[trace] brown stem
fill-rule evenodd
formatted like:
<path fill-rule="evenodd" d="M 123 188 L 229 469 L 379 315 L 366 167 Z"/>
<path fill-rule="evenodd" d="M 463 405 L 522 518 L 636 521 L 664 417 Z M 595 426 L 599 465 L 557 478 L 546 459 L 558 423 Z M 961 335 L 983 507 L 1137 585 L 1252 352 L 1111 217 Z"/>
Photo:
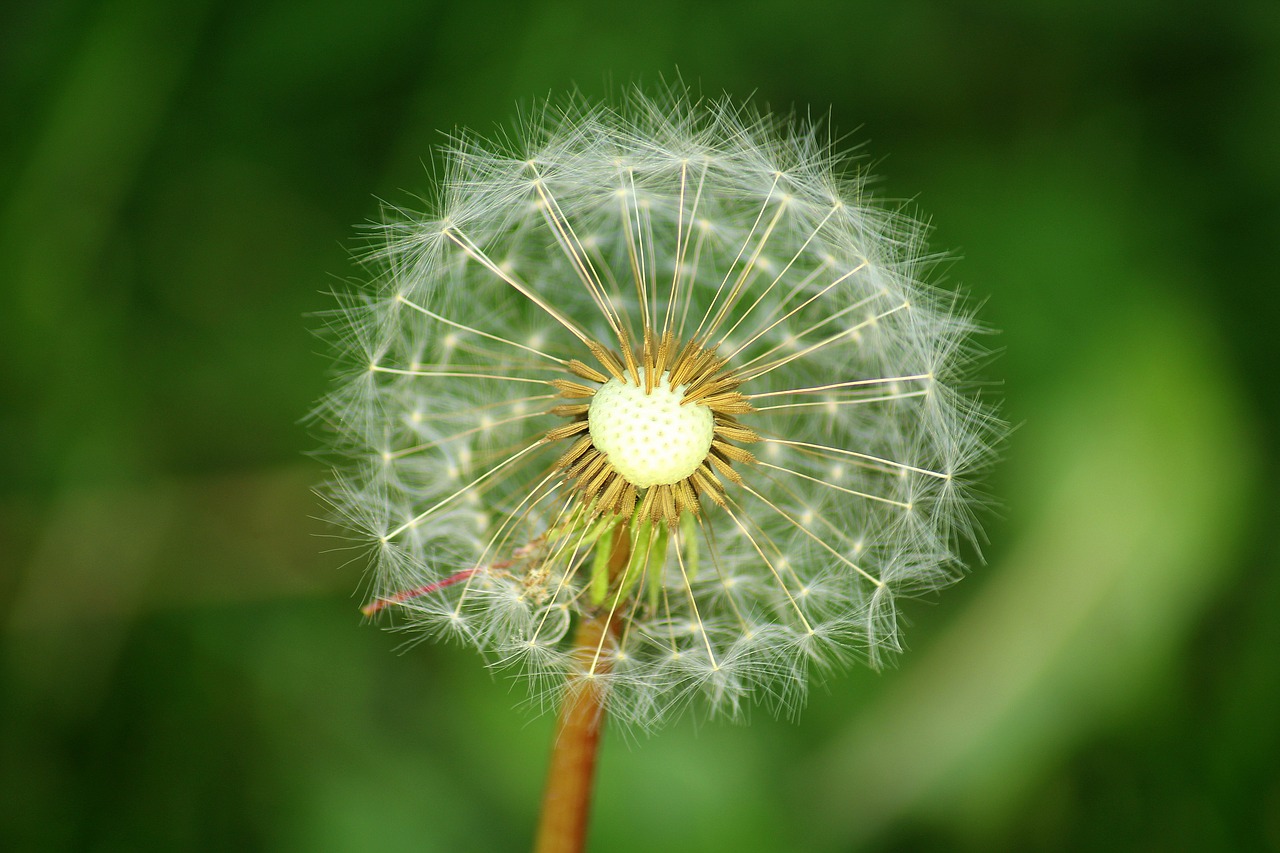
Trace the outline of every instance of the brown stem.
<path fill-rule="evenodd" d="M 602 691 L 598 681 L 585 673 L 604 674 L 604 658 L 596 656 L 610 624 L 607 616 L 601 615 L 581 621 L 575 637 L 574 666 L 566 686 L 550 762 L 534 853 L 579 853 L 584 850 L 598 746 L 605 719 Z"/>

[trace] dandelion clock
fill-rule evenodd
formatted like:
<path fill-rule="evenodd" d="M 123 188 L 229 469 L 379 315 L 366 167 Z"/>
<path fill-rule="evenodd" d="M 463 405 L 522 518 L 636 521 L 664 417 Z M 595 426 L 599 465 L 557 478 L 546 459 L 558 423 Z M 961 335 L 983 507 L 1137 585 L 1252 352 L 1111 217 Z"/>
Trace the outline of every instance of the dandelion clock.
<path fill-rule="evenodd" d="M 368 614 L 390 611 L 422 631 L 475 646 L 490 663 L 527 679 L 533 699 L 562 709 L 537 846 L 544 851 L 581 849 L 597 738 L 605 718 L 649 730 L 690 707 L 708 716 L 738 717 L 754 702 L 788 713 L 802 702 L 811 676 L 851 658 L 876 666 L 900 647 L 895 601 L 946 585 L 959 574 L 956 544 L 972 534 L 970 486 L 1000 428 L 987 408 L 963 390 L 974 324 L 956 297 L 925 283 L 931 262 L 919 223 L 868 198 L 863 175 L 813 125 L 769 117 L 733 101 L 701 102 L 678 90 L 654 99 L 635 92 L 623 104 L 597 107 L 575 100 L 543 104 L 502 139 L 456 136 L 425 212 L 392 211 L 367 262 L 375 280 L 334 314 L 343 372 L 321 413 L 340 457 L 326 498 L 373 551 Z"/>

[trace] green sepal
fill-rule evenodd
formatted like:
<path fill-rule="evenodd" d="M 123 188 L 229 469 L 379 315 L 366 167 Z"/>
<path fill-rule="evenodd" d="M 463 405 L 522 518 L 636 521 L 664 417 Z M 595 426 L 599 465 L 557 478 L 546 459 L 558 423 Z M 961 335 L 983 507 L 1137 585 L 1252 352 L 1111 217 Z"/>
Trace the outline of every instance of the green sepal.
<path fill-rule="evenodd" d="M 598 531 L 590 531 L 595 537 L 594 551 L 590 576 L 589 597 L 592 605 L 599 605 L 606 599 L 609 584 L 608 563 L 612 552 L 616 528 L 611 528 L 603 535 Z"/>
<path fill-rule="evenodd" d="M 665 558 L 669 536 L 668 527 L 664 524 L 659 526 L 658 534 L 651 550 L 653 553 L 650 559 L 651 563 L 647 584 L 649 605 L 652 610 L 656 610 L 658 605 L 658 598 L 661 591 L 663 579 L 662 575 L 665 564 Z"/>
<path fill-rule="evenodd" d="M 632 547 L 629 561 L 620 586 L 619 601 L 629 595 L 644 571 L 650 548 L 652 536 L 652 524 L 648 519 L 633 528 Z"/>
<path fill-rule="evenodd" d="M 683 553 L 686 571 L 688 578 L 691 582 L 696 579 L 699 567 L 699 554 L 694 517 L 692 513 L 686 511 L 681 514 L 680 523 L 681 538 L 684 549 Z"/>

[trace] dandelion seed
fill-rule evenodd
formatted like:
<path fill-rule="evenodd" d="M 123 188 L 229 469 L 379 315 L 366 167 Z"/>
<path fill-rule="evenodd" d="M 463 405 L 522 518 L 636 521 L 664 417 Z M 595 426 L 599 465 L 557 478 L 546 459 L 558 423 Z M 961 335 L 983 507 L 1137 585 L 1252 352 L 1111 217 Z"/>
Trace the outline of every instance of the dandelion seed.
<path fill-rule="evenodd" d="M 738 716 L 754 699 L 791 713 L 814 670 L 854 656 L 876 666 L 899 647 L 895 597 L 934 589 L 957 576 L 956 542 L 973 530 L 968 487 L 1001 428 L 988 410 L 962 393 L 974 327 L 955 299 L 925 284 L 929 264 L 919 223 L 868 201 L 864 178 L 817 127 L 765 117 L 732 102 L 700 103 L 678 91 L 655 100 L 635 93 L 622 108 L 546 107 L 501 143 L 466 134 L 455 139 L 430 213 L 392 213 L 370 262 L 378 277 L 371 292 L 350 300 L 334 322 L 352 369 L 323 407 L 349 457 L 329 498 L 375 547 L 370 611 L 395 610 L 432 633 L 459 638 L 527 676 L 537 700 L 552 700 L 577 672 L 613 717 L 650 727 L 695 703 L 711 715 Z M 586 632 L 595 647 L 575 653 L 571 635 Z"/>

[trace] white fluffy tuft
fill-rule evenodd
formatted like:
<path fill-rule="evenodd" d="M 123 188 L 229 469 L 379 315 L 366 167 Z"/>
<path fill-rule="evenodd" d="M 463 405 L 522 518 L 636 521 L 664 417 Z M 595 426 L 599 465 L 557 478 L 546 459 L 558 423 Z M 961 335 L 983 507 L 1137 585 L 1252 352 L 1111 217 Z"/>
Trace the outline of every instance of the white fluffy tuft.
<path fill-rule="evenodd" d="M 343 374 L 319 412 L 342 458 L 326 498 L 372 548 L 372 609 L 393 608 L 429 632 L 467 642 L 528 678 L 536 700 L 558 689 L 573 664 L 566 647 L 583 614 L 612 611 L 621 628 L 587 674 L 609 689 L 610 714 L 648 728 L 694 702 L 713 715 L 741 718 L 754 701 L 791 713 L 805 697 L 810 675 L 856 655 L 876 667 L 899 649 L 896 597 L 936 590 L 960 574 L 957 543 L 976 534 L 972 485 L 1004 427 L 964 386 L 974 360 L 973 323 L 956 297 L 929 286 L 923 226 L 870 200 L 865 177 L 819 127 L 766 116 L 727 99 L 708 104 L 678 90 L 656 98 L 634 92 L 623 105 L 547 104 L 499 141 L 466 134 L 453 139 L 432 209 L 421 215 L 392 211 L 370 263 L 375 279 L 366 292 L 343 299 L 332 320 Z M 744 446 L 757 460 L 733 464 L 743 483 L 727 481 L 724 507 L 704 499 L 696 522 L 671 532 L 625 601 L 594 598 L 588 579 L 601 532 L 577 521 L 575 495 L 552 469 L 573 439 L 541 441 L 561 421 L 547 414 L 570 359 L 594 365 L 584 338 L 615 346 L 619 326 L 637 345 L 646 327 L 671 330 L 680 341 L 705 332 L 755 410 L 737 419 L 764 440 Z M 590 425 L 626 478 L 640 487 L 685 477 L 707 453 L 710 420 L 686 405 L 666 437 L 636 435 L 622 400 L 609 398 L 592 408 Z M 652 414 L 671 414 L 658 396 Z"/>

